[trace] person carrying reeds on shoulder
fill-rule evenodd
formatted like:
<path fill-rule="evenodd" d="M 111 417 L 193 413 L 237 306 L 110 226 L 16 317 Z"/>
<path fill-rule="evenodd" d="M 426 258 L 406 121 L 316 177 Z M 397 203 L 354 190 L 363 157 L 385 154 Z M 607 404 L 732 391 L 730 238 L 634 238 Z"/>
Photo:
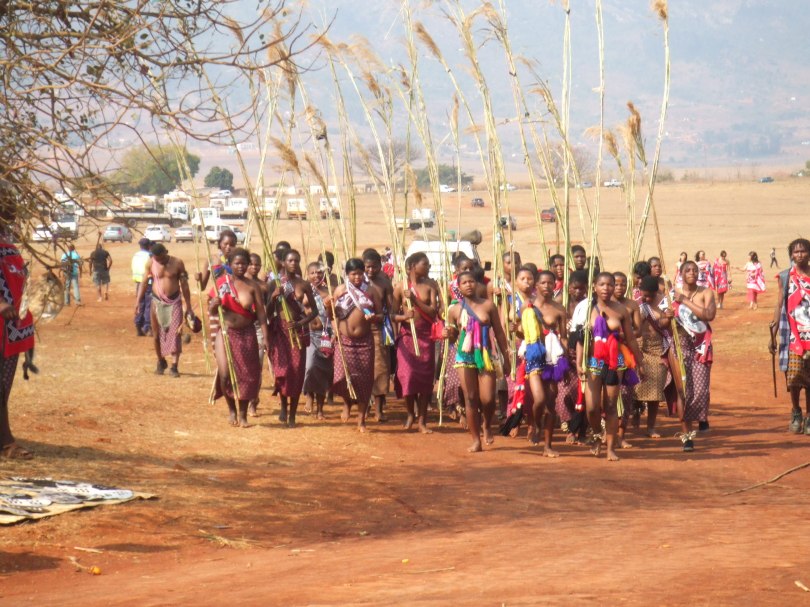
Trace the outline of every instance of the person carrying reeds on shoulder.
<path fill-rule="evenodd" d="M 279 421 L 291 428 L 296 427 L 296 413 L 303 387 L 306 368 L 306 351 L 309 344 L 309 324 L 318 314 L 313 292 L 309 283 L 301 278 L 300 255 L 296 250 L 290 249 L 283 252 L 283 265 L 276 278 L 268 283 L 269 295 L 270 338 L 268 345 L 276 383 L 275 387 L 281 399 L 281 407 Z"/>
<path fill-rule="evenodd" d="M 375 352 L 371 328 L 373 324 L 380 321 L 382 306 L 377 289 L 371 289 L 365 279 L 365 265 L 360 258 L 352 258 L 346 262 L 344 282 L 333 293 L 334 300 L 329 304 L 334 306 L 336 316 L 338 320 L 338 334 L 335 345 L 333 392 L 345 400 L 341 418 L 344 423 L 348 422 L 351 412 L 351 408 L 355 403 L 358 407 L 358 429 L 362 432 L 367 432 L 365 423 L 369 403 L 372 395 Z"/>
<path fill-rule="evenodd" d="M 491 301 L 476 294 L 478 283 L 472 272 L 462 272 L 457 276 L 458 287 L 463 299 L 450 307 L 443 337 L 452 341 L 458 340 L 455 366 L 459 373 L 467 411 L 467 427 L 474 441 L 469 452 L 482 452 L 481 434 L 483 421 L 484 442 L 489 445 L 495 441 L 490 426 L 495 406 L 495 369 L 492 358 L 491 332 L 501 352 L 508 353 L 506 339 L 496 307 Z M 504 375 L 508 375 L 512 369 L 508 354 L 503 362 Z"/>
<path fill-rule="evenodd" d="M 579 271 L 586 270 L 588 260 L 585 248 L 581 245 L 574 245 L 571 247 L 571 251 L 573 266 L 573 271 Z"/>
<path fill-rule="evenodd" d="M 373 391 L 375 418 L 380 424 L 387 421 L 383 411 L 390 384 L 391 367 L 390 348 L 394 346 L 395 338 L 393 323 L 391 317 L 393 306 L 393 285 L 388 275 L 382 272 L 382 258 L 376 250 L 370 248 L 363 251 L 363 260 L 365 268 L 365 274 L 370 288 L 376 290 L 382 303 L 380 322 L 372 323 L 372 332 L 375 348 L 374 378 Z"/>
<path fill-rule="evenodd" d="M 615 451 L 618 426 L 617 404 L 621 385 L 638 383 L 638 376 L 635 370 L 636 362 L 642 359 L 635 337 L 631 317 L 626 307 L 614 300 L 615 280 L 613 274 L 601 271 L 595 279 L 593 304 L 588 322 L 591 339 L 589 351 L 585 352 L 583 344 L 577 344 L 577 365 L 581 379 L 587 380 L 586 395 L 587 414 L 593 433 L 591 440 L 591 452 L 598 457 L 602 443 L 601 426 L 602 415 L 604 411 L 607 454 L 608 461 L 620 461 Z M 587 356 L 587 371 L 583 371 L 582 363 Z"/>
<path fill-rule="evenodd" d="M 576 366 L 577 354 L 577 345 L 582 339 L 583 328 L 587 321 L 587 302 L 586 297 L 588 282 L 588 274 L 585 270 L 571 273 L 568 283 L 569 295 L 568 307 L 566 311 L 567 324 L 566 329 L 566 354 L 569 363 L 569 367 L 558 387 L 555 406 L 556 414 L 561 421 L 561 426 L 567 434 L 566 439 L 566 444 L 580 444 L 585 436 L 587 428 L 587 418 L 585 414 L 585 405 Z"/>
<path fill-rule="evenodd" d="M 221 271 L 223 267 L 227 265 L 231 252 L 237 245 L 237 236 L 232 230 L 226 229 L 220 232 L 217 247 L 217 251 L 206 262 L 202 271 L 195 273 L 195 278 L 200 288 L 200 292 L 204 292 L 212 273 Z M 216 314 L 209 314 L 209 337 L 213 345 L 219 328 L 218 311 Z"/>
<path fill-rule="evenodd" d="M 266 317 L 267 304 L 269 303 L 269 287 L 267 282 L 260 277 L 262 268 L 262 260 L 260 255 L 251 253 L 249 262 L 245 277 L 258 287 L 261 294 L 261 305 L 265 313 L 265 319 L 262 323 L 258 319 L 254 322 L 257 336 L 260 361 L 263 361 L 267 353 L 267 343 L 263 326 L 269 327 Z M 262 384 L 261 365 L 258 381 L 259 381 L 259 387 L 255 397 L 250 401 L 248 409 L 248 415 L 252 417 L 258 417 L 259 393 Z"/>
<path fill-rule="evenodd" d="M 178 364 L 182 351 L 181 336 L 184 316 L 183 301 L 187 313 L 192 313 L 188 276 L 184 263 L 178 258 L 170 256 L 165 246 L 157 242 L 151 249 L 152 256 L 147 262 L 146 273 L 152 277 L 151 324 L 154 336 L 154 345 L 158 361 L 155 373 L 162 376 L 168 367 L 170 374 L 174 378 L 179 377 Z M 135 311 L 137 312 L 146 293 L 146 280 L 140 283 L 136 299 Z M 173 357 L 173 362 L 170 368 L 166 359 L 169 355 Z"/>
<path fill-rule="evenodd" d="M 313 412 L 313 404 L 316 419 L 321 420 L 325 419 L 323 409 L 326 397 L 331 389 L 334 371 L 333 367 L 334 357 L 334 339 L 332 318 L 328 310 L 328 305 L 331 300 L 324 267 L 322 263 L 316 261 L 307 265 L 307 278 L 312 288 L 317 310 L 317 317 L 309 324 L 310 340 L 306 353 L 306 369 L 303 388 L 306 399 L 307 412 Z"/>
<path fill-rule="evenodd" d="M 214 350 L 217 366 L 215 398 L 224 397 L 229 408 L 229 421 L 231 425 L 245 428 L 250 427 L 247 420 L 249 404 L 257 398 L 261 383 L 262 357 L 255 327 L 259 325 L 265 344 L 269 339 L 269 329 L 267 325 L 263 291 L 257 281 L 248 277 L 246 273 L 250 260 L 250 253 L 241 247 L 231 250 L 227 265 L 216 268 L 212 273 L 214 283 L 208 295 L 209 312 L 218 316 L 221 309 L 225 327 L 220 327 L 214 342 Z"/>
<path fill-rule="evenodd" d="M 636 400 L 647 410 L 647 422 L 646 433 L 649 438 L 656 439 L 662 437 L 656 429 L 656 425 L 659 403 L 665 400 L 676 400 L 684 393 L 678 362 L 676 357 L 671 326 L 674 318 L 674 313 L 668 304 L 667 298 L 660 292 L 658 280 L 652 276 L 645 276 L 639 286 L 641 297 L 639 309 L 642 320 L 640 346 L 643 357 L 641 363 L 644 369 L 644 376 L 635 388 Z M 637 428 L 640 424 L 641 407 L 634 416 L 634 424 Z M 672 395 L 668 399 L 668 392 Z"/>
<path fill-rule="evenodd" d="M 564 255 L 558 254 L 554 254 L 549 259 L 550 269 L 553 273 L 555 277 L 554 298 L 558 303 L 562 303 L 563 299 L 563 292 L 565 285 L 565 275 L 567 271 L 565 264 L 565 259 Z"/>
<path fill-rule="evenodd" d="M 543 456 L 555 458 L 560 455 L 552 449 L 553 430 L 556 421 L 555 404 L 559 382 L 563 380 L 570 364 L 565 354 L 565 334 L 566 318 L 565 309 L 553 299 L 555 275 L 549 271 L 541 271 L 538 276 L 535 299 L 524 300 L 521 307 L 520 322 L 515 328 L 521 340 L 518 355 L 521 361 L 517 374 L 518 379 L 513 406 L 520 403 L 519 387 L 523 387 L 524 395 L 531 394 L 531 413 L 529 423 L 529 440 L 534 444 L 540 444 L 538 434 L 541 427 L 543 431 Z M 524 268 L 519 275 L 522 289 L 528 285 L 531 270 Z"/>
<path fill-rule="evenodd" d="M 810 435 L 810 241 L 801 237 L 789 243 L 788 250 L 792 266 L 778 274 L 779 297 L 775 308 L 773 320 L 770 324 L 771 338 L 769 349 L 772 354 L 777 354 L 777 334 L 778 336 L 778 353 L 780 368 L 786 375 L 787 388 L 790 394 L 792 407 L 791 419 L 788 428 L 791 433 Z M 806 415 L 803 420 L 800 400 L 802 388 L 805 392 Z"/>
<path fill-rule="evenodd" d="M 441 335 L 434 335 L 433 329 L 439 314 L 439 295 L 434 282 L 429 279 L 430 264 L 426 254 L 419 251 L 406 259 L 407 284 L 401 283 L 395 286 L 393 299 L 394 321 L 400 324 L 396 343 L 397 365 L 395 385 L 398 396 L 406 398 L 407 418 L 404 426 L 406 430 L 411 430 L 416 414 L 419 432 L 431 433 L 427 426 L 427 412 L 434 385 L 435 357 L 434 339 L 441 339 Z M 419 352 L 415 353 L 417 343 Z"/>
<path fill-rule="evenodd" d="M 452 417 L 457 420 L 463 429 L 467 430 L 467 419 L 459 372 L 454 366 L 457 349 L 457 343 L 448 341 L 445 356 L 447 361 L 445 375 L 443 401 L 445 408 L 449 410 Z M 471 271 L 475 266 L 474 261 L 462 253 L 457 253 L 453 259 L 454 272 L 453 277 L 448 286 L 448 300 L 451 305 L 462 300 L 463 296 L 458 285 L 458 276 L 462 273 Z"/>
<path fill-rule="evenodd" d="M 502 265 L 503 271 L 502 276 L 497 276 L 487 284 L 487 298 L 493 301 L 498 309 L 502 322 L 507 323 L 514 305 L 513 279 L 513 259 L 515 268 L 521 268 L 520 253 L 505 251 L 502 255 Z M 511 378 L 505 375 L 497 379 L 498 416 L 505 419 L 507 407 L 513 396 L 513 389 L 514 385 Z"/>
<path fill-rule="evenodd" d="M 626 275 L 622 272 L 614 272 L 614 299 L 619 303 L 625 306 L 631 317 L 632 326 L 634 331 L 633 339 L 638 340 L 641 335 L 641 319 L 638 302 L 627 297 L 628 280 Z M 623 384 L 620 391 L 621 409 L 619 428 L 617 434 L 619 446 L 622 450 L 633 447 L 625 438 L 627 425 L 631 415 L 635 416 L 637 410 L 637 400 L 635 394 L 635 386 Z"/>
<path fill-rule="evenodd" d="M 716 306 L 713 290 L 698 285 L 700 271 L 696 262 L 688 261 L 682 266 L 683 285 L 676 293 L 673 304 L 675 316 L 678 324 L 682 329 L 679 334 L 686 343 L 682 351 L 687 375 L 687 389 L 681 422 L 682 428 L 681 438 L 684 452 L 693 452 L 696 433 L 693 429 L 694 422 L 698 422 L 698 430 L 705 431 L 709 430 L 710 376 L 713 355 L 711 322 L 716 316 Z"/>

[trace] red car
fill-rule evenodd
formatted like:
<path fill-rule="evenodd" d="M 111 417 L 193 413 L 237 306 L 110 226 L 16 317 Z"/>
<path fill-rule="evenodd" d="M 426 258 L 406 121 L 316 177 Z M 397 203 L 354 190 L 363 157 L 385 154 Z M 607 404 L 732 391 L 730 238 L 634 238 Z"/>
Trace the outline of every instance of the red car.
<path fill-rule="evenodd" d="M 556 211 L 554 207 L 546 209 L 541 211 L 541 222 L 556 222 Z"/>

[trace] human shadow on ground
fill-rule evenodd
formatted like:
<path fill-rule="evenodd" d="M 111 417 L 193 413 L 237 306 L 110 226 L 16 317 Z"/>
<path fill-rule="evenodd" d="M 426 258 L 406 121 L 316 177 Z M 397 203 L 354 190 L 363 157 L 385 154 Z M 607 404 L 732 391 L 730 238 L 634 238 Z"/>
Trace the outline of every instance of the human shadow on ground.
<path fill-rule="evenodd" d="M 62 560 L 58 558 L 27 552 L 17 553 L 9 553 L 0 551 L 0 576 L 7 574 L 14 574 L 24 572 L 40 571 L 58 568 Z"/>

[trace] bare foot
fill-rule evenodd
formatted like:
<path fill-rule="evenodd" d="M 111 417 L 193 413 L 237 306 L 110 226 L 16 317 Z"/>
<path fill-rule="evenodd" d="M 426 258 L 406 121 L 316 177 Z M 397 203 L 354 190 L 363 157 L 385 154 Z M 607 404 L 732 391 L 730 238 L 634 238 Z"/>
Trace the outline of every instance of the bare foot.
<path fill-rule="evenodd" d="M 281 423 L 286 423 L 287 421 L 287 413 L 286 411 L 282 409 L 280 413 L 278 418 Z"/>
<path fill-rule="evenodd" d="M 238 426 L 237 416 L 235 412 L 231 412 L 230 414 L 229 412 L 229 424 L 232 426 Z"/>
<path fill-rule="evenodd" d="M 313 404 L 309 401 L 306 401 L 305 404 L 305 412 L 309 414 L 311 414 L 313 410 L 312 405 Z"/>
<path fill-rule="evenodd" d="M 350 413 L 349 408 L 345 403 L 344 405 L 341 414 L 341 421 L 346 424 L 349 420 Z"/>
<path fill-rule="evenodd" d="M 316 417 L 317 420 L 324 420 L 326 419 L 323 413 L 321 412 L 319 412 Z"/>
<path fill-rule="evenodd" d="M 252 427 L 248 422 L 246 417 L 241 417 L 240 415 L 238 426 L 241 428 L 248 428 Z"/>
<path fill-rule="evenodd" d="M 573 433 L 569 433 L 566 437 L 566 444 L 573 445 L 578 443 L 577 439 Z"/>
<path fill-rule="evenodd" d="M 420 423 L 419 426 L 419 431 L 423 434 L 431 434 L 434 432 L 428 428 L 425 423 Z"/>
<path fill-rule="evenodd" d="M 460 425 L 463 430 L 468 430 L 468 425 L 466 417 L 466 413 L 463 412 L 460 417 L 459 420 Z"/>
<path fill-rule="evenodd" d="M 404 426 L 403 426 L 405 430 L 409 430 L 412 428 L 414 421 L 414 416 L 410 414 L 409 413 L 405 421 Z"/>
<path fill-rule="evenodd" d="M 248 409 L 248 416 L 253 417 L 259 417 L 257 410 L 258 403 L 250 403 Z"/>
<path fill-rule="evenodd" d="M 375 418 L 378 423 L 384 423 L 388 421 L 388 418 L 382 413 L 377 413 L 379 414 L 375 414 Z"/>
<path fill-rule="evenodd" d="M 367 431 L 366 425 L 363 422 L 362 424 L 358 424 L 358 429 L 360 433 L 366 433 Z"/>
<path fill-rule="evenodd" d="M 627 441 L 621 438 L 620 443 L 620 448 L 623 449 L 630 449 L 634 446 L 633 445 Z"/>
<path fill-rule="evenodd" d="M 489 428 L 485 428 L 483 432 L 485 444 L 487 445 L 491 445 L 493 444 L 495 440 L 490 429 Z"/>
<path fill-rule="evenodd" d="M 549 446 L 544 446 L 543 455 L 544 457 L 553 458 L 557 458 L 559 457 L 559 453 L 555 451 Z"/>
<path fill-rule="evenodd" d="M 527 436 L 527 440 L 533 445 L 540 445 L 540 440 L 538 434 L 537 428 L 530 428 Z"/>
<path fill-rule="evenodd" d="M 593 455 L 597 457 L 600 455 L 602 443 L 601 436 L 595 434 L 592 438 L 590 442 L 590 451 Z"/>
<path fill-rule="evenodd" d="M 483 451 L 482 446 L 480 440 L 476 441 L 475 441 L 471 447 L 469 447 L 467 451 L 471 453 L 477 452 L 481 452 Z"/>
<path fill-rule="evenodd" d="M 657 432 L 655 428 L 652 428 L 647 430 L 647 435 L 648 437 L 653 439 L 657 439 L 661 438 L 661 434 Z"/>
<path fill-rule="evenodd" d="M 287 427 L 291 429 L 298 427 L 294 419 L 290 419 L 287 423 Z"/>
<path fill-rule="evenodd" d="M 607 453 L 607 460 L 610 461 L 620 461 L 620 459 L 616 453 L 612 450 L 608 450 Z"/>
<path fill-rule="evenodd" d="M 519 432 L 519 427 L 515 427 L 511 429 L 509 433 L 510 438 L 515 438 L 518 436 Z"/>

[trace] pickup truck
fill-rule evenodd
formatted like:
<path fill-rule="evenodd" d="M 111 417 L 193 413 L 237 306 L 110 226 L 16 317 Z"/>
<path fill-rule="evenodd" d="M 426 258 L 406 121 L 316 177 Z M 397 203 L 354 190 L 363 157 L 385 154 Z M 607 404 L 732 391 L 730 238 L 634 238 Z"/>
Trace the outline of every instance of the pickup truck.
<path fill-rule="evenodd" d="M 604 187 L 622 187 L 622 182 L 618 179 L 614 178 L 603 183 Z"/>
<path fill-rule="evenodd" d="M 303 198 L 288 198 L 286 202 L 287 219 L 296 219 L 307 220 L 307 201 Z"/>

